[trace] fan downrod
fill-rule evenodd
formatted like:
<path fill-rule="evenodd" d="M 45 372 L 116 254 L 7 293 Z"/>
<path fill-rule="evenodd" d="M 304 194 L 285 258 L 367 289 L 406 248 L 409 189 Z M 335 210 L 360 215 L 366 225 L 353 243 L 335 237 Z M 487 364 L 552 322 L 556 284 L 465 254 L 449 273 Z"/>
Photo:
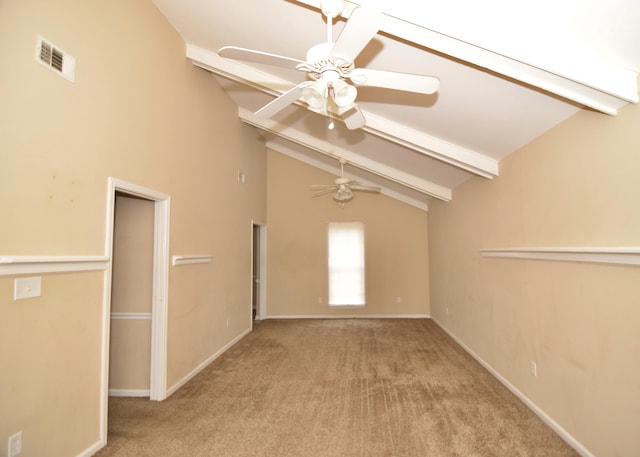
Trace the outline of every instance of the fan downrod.
<path fill-rule="evenodd" d="M 342 13 L 344 6 L 344 0 L 322 0 L 321 5 L 321 9 L 324 15 L 329 18 L 333 19 Z"/>

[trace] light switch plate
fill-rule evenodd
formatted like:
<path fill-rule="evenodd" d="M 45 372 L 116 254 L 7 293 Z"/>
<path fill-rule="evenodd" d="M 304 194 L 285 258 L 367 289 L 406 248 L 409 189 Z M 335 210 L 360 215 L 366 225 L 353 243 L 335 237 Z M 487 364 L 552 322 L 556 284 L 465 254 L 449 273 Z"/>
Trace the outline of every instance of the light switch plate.
<path fill-rule="evenodd" d="M 14 300 L 18 300 L 30 298 L 37 297 L 41 296 L 41 277 L 30 277 L 26 278 L 19 278 L 15 279 L 14 284 Z"/>

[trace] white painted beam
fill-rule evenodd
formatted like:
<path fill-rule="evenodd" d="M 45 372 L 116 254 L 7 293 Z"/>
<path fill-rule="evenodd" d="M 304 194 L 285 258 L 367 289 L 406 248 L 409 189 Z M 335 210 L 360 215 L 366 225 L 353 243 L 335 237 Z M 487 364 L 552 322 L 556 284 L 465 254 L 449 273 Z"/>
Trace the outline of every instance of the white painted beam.
<path fill-rule="evenodd" d="M 250 111 L 240 107 L 239 116 L 242 121 L 295 143 L 327 155 L 342 157 L 359 168 L 438 199 L 448 202 L 452 199 L 452 190 L 445 187 L 417 177 L 359 155 L 349 150 L 341 148 L 293 128 L 280 123 L 272 119 L 265 119 L 257 117 Z"/>
<path fill-rule="evenodd" d="M 364 130 L 375 135 L 411 149 L 482 177 L 491 178 L 499 175 L 499 161 L 477 152 L 451 143 L 408 127 L 372 113 L 365 113 L 366 123 Z"/>

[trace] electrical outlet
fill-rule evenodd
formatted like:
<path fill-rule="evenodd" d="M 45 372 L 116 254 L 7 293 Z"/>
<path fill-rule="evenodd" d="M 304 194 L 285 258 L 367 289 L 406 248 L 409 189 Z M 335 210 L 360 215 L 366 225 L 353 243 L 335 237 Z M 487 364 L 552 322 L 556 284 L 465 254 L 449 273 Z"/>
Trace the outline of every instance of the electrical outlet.
<path fill-rule="evenodd" d="M 226 327 L 229 328 L 230 321 L 228 318 L 226 321 Z"/>
<path fill-rule="evenodd" d="M 323 302 L 323 300 L 321 296 L 318 296 L 317 298 L 317 302 L 318 304 L 322 304 Z"/>
<path fill-rule="evenodd" d="M 17 456 L 21 453 L 22 449 L 22 433 L 21 431 L 9 437 L 8 441 L 8 445 L 7 456 L 9 457 L 13 457 Z"/>
<path fill-rule="evenodd" d="M 536 362 L 532 361 L 531 361 L 530 365 L 531 373 L 532 376 L 537 377 L 537 366 Z"/>
<path fill-rule="evenodd" d="M 399 296 L 397 296 L 396 301 L 397 305 L 398 304 L 402 303 L 402 298 Z"/>
<path fill-rule="evenodd" d="M 446 312 L 446 316 L 450 315 L 449 314 L 449 308 L 447 307 L 445 311 Z"/>

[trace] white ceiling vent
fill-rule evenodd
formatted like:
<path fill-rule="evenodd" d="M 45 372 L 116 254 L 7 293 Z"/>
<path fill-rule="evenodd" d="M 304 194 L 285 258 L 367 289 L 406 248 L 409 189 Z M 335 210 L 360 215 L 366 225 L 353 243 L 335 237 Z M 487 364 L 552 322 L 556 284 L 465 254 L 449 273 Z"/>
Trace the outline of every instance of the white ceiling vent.
<path fill-rule="evenodd" d="M 38 37 L 36 52 L 36 60 L 40 63 L 72 82 L 75 82 L 75 59 L 50 43 L 41 37 Z"/>

